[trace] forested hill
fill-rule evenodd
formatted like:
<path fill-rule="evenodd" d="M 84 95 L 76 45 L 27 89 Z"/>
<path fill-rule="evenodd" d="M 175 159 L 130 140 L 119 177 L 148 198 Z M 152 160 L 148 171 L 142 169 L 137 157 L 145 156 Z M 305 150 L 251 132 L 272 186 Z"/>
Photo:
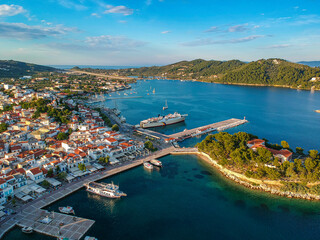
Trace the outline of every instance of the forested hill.
<path fill-rule="evenodd" d="M 320 77 L 320 68 L 314 68 L 301 64 L 289 62 L 281 59 L 263 59 L 248 63 L 242 62 L 238 60 L 224 61 L 207 61 L 200 59 L 190 61 L 182 61 L 177 63 L 159 67 L 160 66 L 125 69 L 111 70 L 104 70 L 110 74 L 116 74 L 124 76 L 129 76 L 148 77 L 153 76 L 164 77 L 172 79 L 183 79 L 222 83 L 235 84 L 265 85 L 272 86 L 278 85 L 298 88 L 298 87 L 307 89 L 314 86 L 318 89 L 320 88 L 320 81 L 309 81 L 314 77 Z"/>
<path fill-rule="evenodd" d="M 318 86 L 318 82 L 309 82 L 314 77 L 320 77 L 320 68 L 313 68 L 305 65 L 294 63 L 279 59 L 270 59 L 266 60 L 261 60 L 249 63 L 240 67 L 240 68 L 227 72 L 225 75 L 217 80 L 218 82 L 227 83 L 257 84 L 270 85 L 280 85 L 285 86 L 307 88 L 314 85 Z"/>
<path fill-rule="evenodd" d="M 57 71 L 57 69 L 50 67 L 39 65 L 28 63 L 10 60 L 0 60 L 0 78 L 9 78 L 16 77 L 14 78 L 21 77 L 27 75 L 31 75 L 37 72 L 48 72 Z"/>

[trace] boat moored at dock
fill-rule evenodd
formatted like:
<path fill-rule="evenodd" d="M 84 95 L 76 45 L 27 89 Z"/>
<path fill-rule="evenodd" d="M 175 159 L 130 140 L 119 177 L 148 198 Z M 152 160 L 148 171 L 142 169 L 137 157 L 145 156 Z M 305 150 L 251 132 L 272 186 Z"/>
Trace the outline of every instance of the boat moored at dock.
<path fill-rule="evenodd" d="M 33 228 L 29 227 L 24 227 L 20 230 L 24 233 L 29 234 L 33 233 Z"/>
<path fill-rule="evenodd" d="M 68 206 L 66 207 L 59 207 L 59 211 L 62 213 L 69 214 L 75 214 L 75 213 L 72 207 Z"/>
<path fill-rule="evenodd" d="M 162 162 L 158 160 L 153 159 L 153 160 L 150 161 L 151 164 L 158 167 L 162 167 Z"/>
<path fill-rule="evenodd" d="M 140 127 L 145 128 L 159 127 L 169 125 L 176 124 L 182 122 L 184 122 L 186 117 L 189 115 L 185 114 L 181 114 L 176 112 L 173 114 L 169 114 L 165 116 L 160 116 L 147 119 L 140 122 Z"/>
<path fill-rule="evenodd" d="M 153 165 L 148 162 L 145 162 L 143 163 L 144 167 L 145 168 L 149 170 L 152 170 L 153 169 Z"/>
<path fill-rule="evenodd" d="M 103 183 L 90 182 L 83 185 L 85 186 L 87 191 L 104 197 L 113 198 L 121 198 L 122 196 L 126 196 L 128 195 L 119 190 L 119 186 L 112 183 L 111 184 Z"/>

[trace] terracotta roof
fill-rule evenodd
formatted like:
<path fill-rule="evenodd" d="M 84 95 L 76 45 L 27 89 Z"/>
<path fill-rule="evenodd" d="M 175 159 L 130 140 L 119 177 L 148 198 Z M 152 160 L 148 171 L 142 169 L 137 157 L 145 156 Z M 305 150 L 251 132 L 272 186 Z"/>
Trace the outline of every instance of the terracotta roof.
<path fill-rule="evenodd" d="M 35 167 L 37 168 L 33 168 L 29 170 L 33 175 L 36 175 L 42 173 L 42 172 L 39 167 Z"/>

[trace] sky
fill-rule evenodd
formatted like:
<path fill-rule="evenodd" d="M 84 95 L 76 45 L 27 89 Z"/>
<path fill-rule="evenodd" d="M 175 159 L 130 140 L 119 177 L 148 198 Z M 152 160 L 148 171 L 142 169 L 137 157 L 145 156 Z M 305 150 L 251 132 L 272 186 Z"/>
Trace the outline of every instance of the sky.
<path fill-rule="evenodd" d="M 253 61 L 264 58 L 280 58 L 292 61 L 305 61 L 320 60 L 320 0 L 271 0 L 267 1 L 251 0 L 132 0 L 0 0 L 0 60 L 6 60 L 10 59 L 46 65 L 79 65 L 140 66 L 163 65 L 185 60 L 201 59 L 212 60 L 225 60 L 238 59 L 244 61 Z"/>

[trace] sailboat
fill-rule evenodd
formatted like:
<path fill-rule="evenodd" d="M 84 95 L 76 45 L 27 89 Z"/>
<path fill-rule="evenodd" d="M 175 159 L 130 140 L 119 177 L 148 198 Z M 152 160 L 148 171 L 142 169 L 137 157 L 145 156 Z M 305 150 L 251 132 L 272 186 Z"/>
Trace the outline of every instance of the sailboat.
<path fill-rule="evenodd" d="M 168 108 L 167 101 L 166 99 L 165 106 L 163 106 L 163 110 L 169 109 Z"/>

